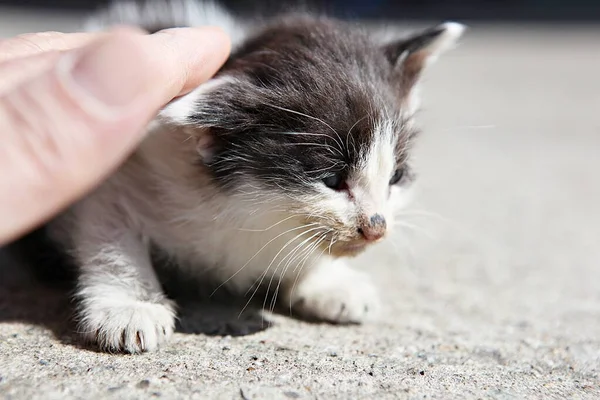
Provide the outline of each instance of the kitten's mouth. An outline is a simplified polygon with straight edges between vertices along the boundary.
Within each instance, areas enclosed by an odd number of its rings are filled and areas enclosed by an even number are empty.
[[[365,242],[361,242],[359,243],[351,243],[344,246],[343,247],[346,251],[351,252],[360,251],[364,250],[367,246],[367,243]]]
[[[355,256],[363,252],[368,246],[370,242],[362,241],[353,241],[349,242],[338,242],[331,246],[330,250],[330,254],[337,257],[350,257]]]

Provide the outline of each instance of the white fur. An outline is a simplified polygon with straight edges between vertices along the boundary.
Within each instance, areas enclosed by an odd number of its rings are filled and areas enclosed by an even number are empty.
[[[98,288],[101,296],[87,298],[82,305],[85,309],[80,316],[80,329],[85,338],[92,342],[96,342],[104,349],[110,351],[124,351],[132,354],[156,350],[159,346],[167,341],[174,331],[175,310],[172,302],[156,303],[138,301],[128,298],[121,298],[108,285],[103,288]]]
[[[327,261],[316,265],[298,285],[295,289],[287,292],[287,297],[284,304],[295,306],[295,310],[306,317],[333,322],[344,323],[361,323],[376,319],[380,312],[381,306],[378,292],[369,275],[361,271],[357,271],[349,267],[341,260]]]
[[[204,83],[189,93],[181,97],[174,100],[162,109],[158,116],[158,120],[162,122],[171,123],[177,125],[185,125],[190,123],[188,119],[198,107],[199,102],[201,102],[203,97],[209,94],[220,86],[226,84],[234,84],[234,79],[230,77],[221,77],[212,79]]]
[[[365,215],[370,216],[376,214],[382,214],[388,221],[392,216],[388,204],[389,182],[395,167],[395,156],[394,151],[397,135],[394,131],[394,126],[391,120],[382,120],[377,125],[374,132],[374,138],[368,152],[362,156],[362,161],[359,175],[354,178],[350,183],[350,188],[356,200],[361,205],[361,210]]]
[[[466,29],[465,25],[455,22],[446,22],[441,25],[442,28],[444,28],[444,33],[438,37],[432,46],[429,46],[432,52],[439,56],[439,55],[455,46],[458,40],[463,34]]]

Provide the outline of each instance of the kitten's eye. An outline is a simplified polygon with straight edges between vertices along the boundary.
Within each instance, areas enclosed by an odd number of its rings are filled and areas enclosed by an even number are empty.
[[[404,176],[405,170],[404,168],[399,168],[397,169],[396,169],[391,179],[390,180],[389,185],[393,185],[398,183],[402,178]]]
[[[343,190],[345,183],[343,179],[342,174],[338,173],[337,174],[333,174],[326,177],[322,180],[325,185],[330,188],[334,190]]]

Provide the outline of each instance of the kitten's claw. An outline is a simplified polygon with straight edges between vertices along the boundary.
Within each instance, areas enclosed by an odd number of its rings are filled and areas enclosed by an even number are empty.
[[[313,272],[300,282],[291,295],[291,303],[293,311],[308,319],[319,320],[335,323],[363,323],[376,317],[379,311],[380,305],[377,290],[367,274],[354,270],[342,265],[333,265],[318,268],[320,269]]]
[[[174,306],[171,301],[165,301],[161,303],[154,303],[131,300],[120,304],[104,299],[86,300],[86,306],[80,314],[81,318],[80,327],[83,332],[88,332],[87,339],[97,344],[101,349],[111,352],[124,352],[133,354],[155,350],[170,337],[174,329],[175,315]]]

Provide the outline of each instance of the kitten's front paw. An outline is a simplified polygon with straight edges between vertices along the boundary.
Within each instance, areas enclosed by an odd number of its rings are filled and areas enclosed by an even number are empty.
[[[86,338],[98,344],[101,349],[111,352],[139,353],[154,350],[168,339],[173,332],[175,323],[174,303],[168,300],[159,303],[155,303],[132,300],[120,302],[109,299],[87,299],[81,314],[80,327]]]
[[[305,318],[337,323],[363,323],[377,316],[380,310],[380,301],[376,288],[367,274],[352,269],[343,265],[337,263],[320,267],[318,270],[312,272],[298,284],[294,291],[290,294],[292,309]]]

